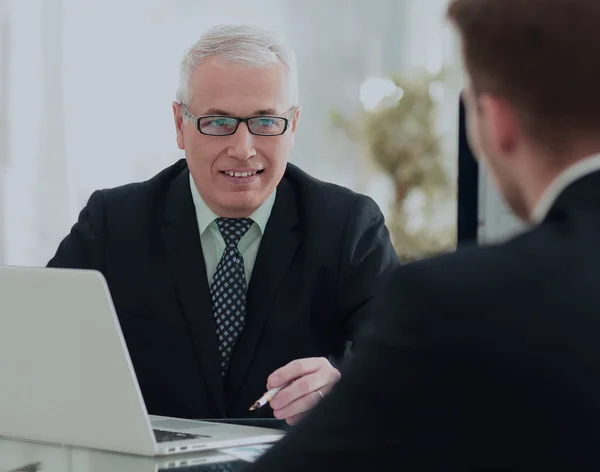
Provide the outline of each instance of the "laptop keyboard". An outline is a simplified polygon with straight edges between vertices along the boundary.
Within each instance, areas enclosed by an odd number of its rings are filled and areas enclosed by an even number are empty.
[[[193,439],[201,437],[207,437],[201,435],[186,433],[153,429],[154,434],[157,442],[160,443],[177,441]]]

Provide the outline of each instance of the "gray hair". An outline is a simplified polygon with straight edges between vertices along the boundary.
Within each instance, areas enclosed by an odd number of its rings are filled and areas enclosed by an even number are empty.
[[[207,30],[197,42],[190,47],[182,59],[180,69],[180,80],[176,98],[180,103],[188,104],[192,97],[190,86],[191,76],[198,65],[207,58],[213,56],[218,56],[230,62],[246,65],[250,67],[265,67],[280,62],[286,67],[291,83],[294,99],[293,106],[298,105],[299,96],[296,59],[293,50],[271,32],[251,26],[241,25],[220,25]]]

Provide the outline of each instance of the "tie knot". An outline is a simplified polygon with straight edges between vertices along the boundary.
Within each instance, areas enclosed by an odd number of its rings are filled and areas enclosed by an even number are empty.
[[[224,239],[227,246],[237,246],[240,240],[245,234],[253,223],[253,220],[249,218],[218,218],[216,221],[219,229]]]

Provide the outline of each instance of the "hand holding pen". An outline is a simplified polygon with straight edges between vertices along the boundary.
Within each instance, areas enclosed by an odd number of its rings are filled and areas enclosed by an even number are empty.
[[[293,425],[308,411],[314,407],[331,389],[340,377],[339,371],[332,366],[326,358],[307,358],[295,360],[274,372],[269,376],[267,386],[268,391],[251,406],[249,410],[255,410],[269,403],[276,419],[285,419],[288,424]]]
[[[291,384],[291,382],[278,387],[273,388],[269,390],[258,399],[249,409],[251,411],[257,410],[257,409],[261,408],[273,399],[277,393]]]

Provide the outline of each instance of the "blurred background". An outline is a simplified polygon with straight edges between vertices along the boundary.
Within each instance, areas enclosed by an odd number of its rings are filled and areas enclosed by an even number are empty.
[[[219,23],[245,23],[266,27],[283,35],[295,50],[298,60],[302,114],[292,161],[316,177],[343,185],[372,197],[379,204],[391,228],[398,251],[406,259],[453,248],[455,242],[458,99],[463,80],[456,39],[444,21],[445,0],[230,0],[226,2],[191,0],[0,0],[0,264],[44,265],[52,255],[94,190],[146,179],[183,156],[176,146],[171,107],[177,84],[180,57],[205,29]]]

